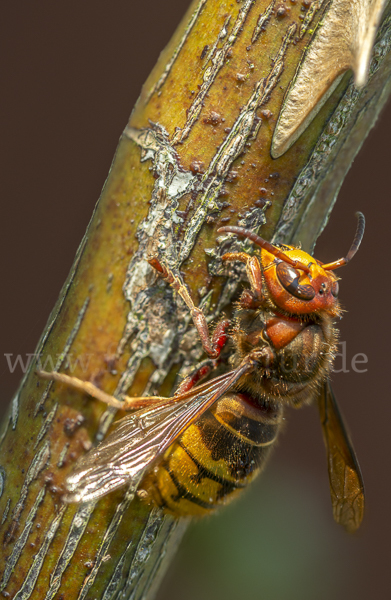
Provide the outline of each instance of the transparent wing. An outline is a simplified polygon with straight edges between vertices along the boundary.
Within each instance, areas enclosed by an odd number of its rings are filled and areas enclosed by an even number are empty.
[[[243,374],[253,367],[247,362],[236,369],[180,396],[168,398],[127,416],[118,422],[116,429],[102,442],[78,461],[76,470],[67,480],[68,497],[64,498],[68,501],[84,502],[96,499],[127,483],[138,480],[143,470],[147,467],[176,440],[179,435],[229,389]]]
[[[318,398],[318,403],[327,455],[330,488],[334,519],[345,527],[348,532],[352,533],[360,526],[364,512],[364,485],[360,469],[353,446],[345,426],[334,395],[329,382],[325,382]]]

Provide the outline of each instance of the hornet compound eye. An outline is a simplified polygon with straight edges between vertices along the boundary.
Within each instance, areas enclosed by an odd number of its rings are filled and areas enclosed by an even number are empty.
[[[315,289],[310,285],[300,285],[299,282],[300,273],[295,269],[286,263],[284,262],[278,263],[276,271],[278,278],[283,287],[296,298],[307,301],[312,300],[315,296]]]

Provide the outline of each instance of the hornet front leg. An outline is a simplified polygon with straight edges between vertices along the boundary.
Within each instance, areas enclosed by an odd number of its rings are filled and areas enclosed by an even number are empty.
[[[227,338],[226,330],[231,322],[227,320],[220,321],[216,327],[211,339],[206,318],[202,310],[195,306],[187,288],[179,276],[174,274],[170,269],[163,265],[156,257],[148,261],[152,267],[156,269],[162,278],[169,283],[180,296],[189,308],[193,322],[199,335],[204,351],[208,354],[210,358],[214,359],[218,358],[224,345],[225,345]]]

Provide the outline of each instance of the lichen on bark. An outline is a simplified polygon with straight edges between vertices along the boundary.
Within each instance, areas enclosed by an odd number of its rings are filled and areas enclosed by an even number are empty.
[[[80,361],[73,375],[89,379],[113,395],[171,394],[177,378],[203,356],[187,309],[164,282],[157,278],[146,260],[155,254],[182,275],[197,303],[203,302],[211,320],[230,307],[242,275],[241,269],[222,270],[221,253],[250,248],[248,243],[215,233],[223,223],[238,224],[260,231],[265,238],[288,242],[300,240],[310,250],[325,222],[347,169],[389,94],[391,33],[390,6],[386,8],[375,45],[367,86],[358,91],[347,72],[306,130],[288,151],[275,160],[270,153],[274,129],[286,94],[303,57],[325,15],[327,2],[315,2],[303,13],[300,4],[260,0],[198,0],[193,3],[147,81],[122,136],[107,181],[69,277],[38,346],[39,364],[45,369],[68,370],[70,353]],[[60,499],[65,480],[80,455],[108,432],[115,412],[62,386],[40,382],[35,375],[36,362],[21,384],[6,416],[1,437],[0,512],[3,545],[1,590],[16,599],[142,598],[153,590],[186,525],[147,503],[132,490],[120,490],[95,503],[65,506]],[[83,368],[83,357],[89,357],[87,369]]]

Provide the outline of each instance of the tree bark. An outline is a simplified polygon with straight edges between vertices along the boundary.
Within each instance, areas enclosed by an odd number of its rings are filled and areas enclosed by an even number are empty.
[[[37,358],[13,399],[1,433],[0,514],[3,545],[1,581],[3,596],[20,599],[151,598],[187,524],[150,505],[129,490],[119,490],[95,504],[65,505],[61,500],[64,484],[78,457],[108,432],[115,412],[62,386],[44,383],[35,376],[37,364],[48,370],[65,370],[115,395],[171,394],[178,377],[201,358],[202,352],[186,308],[148,266],[146,258],[156,255],[182,274],[197,304],[203,301],[214,319],[231,305],[242,276],[241,269],[222,270],[220,256],[227,251],[248,249],[250,244],[215,233],[219,226],[229,222],[260,231],[265,238],[287,243],[300,241],[309,251],[325,224],[348,168],[390,92],[391,53],[390,4],[385,9],[377,37],[366,87],[357,89],[348,71],[298,140],[279,158],[271,158],[272,138],[290,86],[330,5],[318,0],[304,13],[301,4],[282,5],[263,0],[228,2],[221,0],[194,1],[147,81],[118,146],[109,176],[71,271],[38,346]]]

